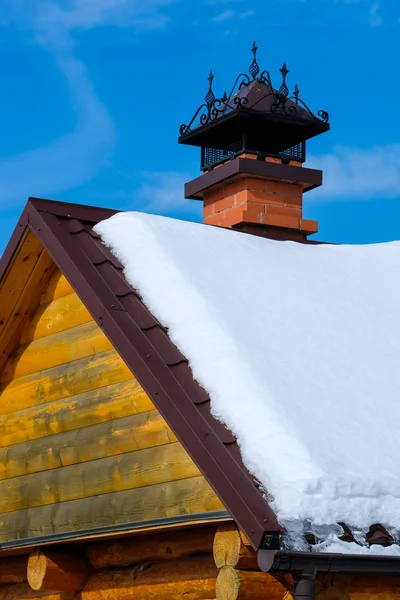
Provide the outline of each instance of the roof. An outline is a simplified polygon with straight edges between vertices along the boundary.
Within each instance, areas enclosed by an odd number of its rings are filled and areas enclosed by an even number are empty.
[[[400,255],[400,243],[359,246],[307,245],[248,236],[231,230],[133,212],[121,213],[94,228],[123,264],[128,282],[141,294],[146,305],[167,329],[172,340],[189,361],[195,378],[211,395],[211,412],[236,435],[245,465],[269,494],[269,503],[288,532],[287,542],[298,550],[304,546],[304,534],[314,534],[322,543],[317,549],[341,548],[339,521],[349,524],[352,531],[361,535],[377,522],[385,525],[397,539],[400,528],[400,446],[398,442],[400,374],[397,365],[399,352],[400,322],[398,311],[400,292],[395,276]],[[343,423],[348,423],[353,435],[344,436]],[[342,543],[346,550],[359,547]],[[371,444],[372,434],[378,443]]]
[[[266,499],[266,493],[258,481],[244,465],[236,437],[212,415],[209,393],[193,378],[187,353],[183,354],[171,340],[173,333],[154,316],[155,310],[150,311],[135,286],[129,284],[124,276],[122,263],[107,248],[93,229],[98,223],[115,215],[117,211],[36,199],[30,199],[0,263],[0,281],[28,227],[34,232],[76,291],[93,316],[137,378],[152,400],[254,547],[277,547],[279,534],[283,529]],[[396,533],[373,523],[366,536],[366,542],[386,546],[396,541]],[[355,552],[353,542],[362,540],[363,534],[344,524],[338,529],[341,539],[351,542],[348,547]],[[243,234],[217,230],[232,241],[236,235],[247,241],[251,238]],[[319,535],[315,529],[306,539],[312,544]],[[201,252],[208,248],[201,243]],[[214,230],[198,225],[201,229]],[[344,421],[342,432],[347,426]]]
[[[211,415],[209,395],[194,379],[187,360],[170,340],[167,331],[150,312],[124,277],[121,264],[102,243],[100,238],[92,229],[97,223],[114,215],[116,211],[80,205],[30,198],[0,262],[0,282],[28,228],[34,232],[59,268],[64,274],[92,315],[136,377],[157,408],[255,548],[262,544],[264,533],[282,529],[254,479],[243,466],[238,446],[233,435]]]
[[[248,138],[248,147],[258,151],[273,152],[280,152],[313,137],[329,130],[328,115],[323,111],[319,111],[318,116],[314,115],[305,103],[297,97],[289,97],[287,90],[283,93],[274,89],[268,80],[256,79],[248,83],[244,80],[238,90],[228,98],[216,99],[213,94],[213,102],[200,105],[189,124],[181,126],[179,143],[214,148],[231,148],[241,140],[244,130]]]

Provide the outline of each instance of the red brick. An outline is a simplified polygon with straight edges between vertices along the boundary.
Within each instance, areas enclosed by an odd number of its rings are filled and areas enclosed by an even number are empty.
[[[305,231],[311,233],[317,233],[318,231],[318,221],[310,220],[304,220],[304,218],[301,222],[301,228]]]
[[[223,192],[224,197],[226,197],[234,195],[240,192],[245,189],[244,180],[239,180],[241,181],[235,181],[225,185]]]
[[[214,207],[213,203],[210,203],[210,204],[206,206],[205,204],[203,207],[203,219],[204,219],[214,214]]]
[[[303,201],[302,196],[298,197],[294,196],[285,196],[284,198],[284,202],[285,206],[292,208],[302,208]]]
[[[302,210],[298,208],[291,208],[283,206],[283,207],[275,205],[269,205],[267,204],[264,211],[268,214],[282,215],[283,216],[294,217],[300,219],[302,218]]]
[[[293,229],[300,229],[301,220],[296,218],[290,217],[285,217],[281,215],[273,215],[266,213],[264,216],[263,223],[269,225],[288,228]]]
[[[219,200],[213,203],[214,211],[214,213],[218,213],[222,211],[224,211],[231,208],[234,204],[235,198],[234,196],[229,196],[229,197]]]
[[[265,180],[261,179],[253,178],[247,178],[245,181],[245,189],[249,190],[250,191],[257,191],[264,192],[265,190]]]
[[[203,201],[205,205],[209,205],[211,203],[215,202],[215,201],[223,199],[223,188],[221,187],[219,188],[211,188],[210,190],[206,190],[204,193],[204,199]]]

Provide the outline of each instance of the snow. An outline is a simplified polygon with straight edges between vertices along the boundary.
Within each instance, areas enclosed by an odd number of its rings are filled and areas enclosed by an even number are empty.
[[[219,228],[133,212],[119,213],[94,228],[124,266],[126,279],[137,289],[152,313],[169,329],[170,338],[189,360],[196,380],[210,393],[212,413],[236,434],[244,463],[268,492],[271,506],[294,539],[306,531],[323,531],[320,537],[329,551],[343,551],[337,524],[342,521],[364,534],[373,523],[381,523],[392,531],[400,530],[400,313],[400,242],[360,246],[308,245],[268,240]],[[383,549],[376,552],[400,553],[399,546]]]

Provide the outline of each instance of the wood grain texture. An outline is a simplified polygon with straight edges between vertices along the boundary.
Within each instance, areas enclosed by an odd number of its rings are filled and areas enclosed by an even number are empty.
[[[244,544],[239,531],[235,523],[225,523],[218,526],[215,536],[213,546],[213,553],[215,562],[217,567],[229,566],[241,570],[258,570],[257,554],[251,547]]]
[[[28,555],[22,555],[20,556],[16,556],[4,558],[0,558],[0,586],[11,584],[16,584],[26,582],[27,578],[27,573]],[[0,599],[1,597],[1,588],[0,590]]]
[[[62,593],[52,592],[48,593],[39,591],[35,591],[27,584],[23,584],[11,585],[0,588],[0,600],[30,600],[40,598],[43,600],[75,600],[75,594],[72,592],[66,592]]]
[[[25,539],[30,537],[78,531],[82,532],[98,527],[103,527],[113,524],[140,523],[145,521],[187,514],[188,521],[193,520],[193,514],[225,509],[225,508],[202,476],[151,486],[72,501],[12,512],[0,514],[0,542],[16,538]]]
[[[332,576],[319,574],[316,585],[317,597],[323,600],[397,600],[400,598],[400,582],[399,577],[387,575],[336,575]]]
[[[70,465],[169,443],[178,440],[157,411],[153,410],[147,412],[141,413],[118,419],[114,419],[105,422],[28,442],[5,447],[0,449],[0,480]]]
[[[36,308],[41,291],[47,282],[55,266],[51,258],[45,250],[43,250],[36,261],[29,276],[24,282],[24,286],[22,291],[7,320],[3,322],[2,331],[0,331],[0,373],[5,365],[10,365],[10,370],[9,377],[13,378],[15,365],[12,358],[17,354],[17,350],[21,333],[25,324],[29,322],[33,316]],[[10,276],[15,271],[11,270]]]
[[[32,231],[28,231],[14,259],[11,267],[5,276],[0,286],[0,336],[4,329],[22,293],[28,279],[32,272],[43,249],[43,247],[41,243]]]
[[[16,378],[7,384],[3,384],[0,388],[0,415],[22,410],[34,406],[52,402],[61,398],[65,398],[116,383],[128,380],[133,377],[131,372],[115,350],[109,350],[45,370],[22,377]]]
[[[154,405],[135,379],[131,379],[124,382],[118,383],[85,393],[58,400],[52,403],[1,416],[0,421],[0,429],[2,433],[0,440],[0,447],[3,447],[64,432],[123,417],[153,409]]]
[[[46,304],[54,300],[61,298],[70,294],[74,293],[74,290],[66,278],[58,268],[49,281],[46,287],[42,293],[40,300],[40,304]]]
[[[257,598],[267,598],[270,600],[283,600],[286,590],[283,585],[270,575],[259,571],[241,571],[229,566],[224,566],[219,571],[216,584],[216,600],[253,600]]]
[[[9,360],[2,373],[1,382],[7,382],[14,378],[21,377],[86,357],[112,349],[111,343],[94,321],[66,331],[58,333],[36,340],[25,346],[21,346],[13,357]]]
[[[92,317],[77,295],[74,293],[54,300],[47,304],[43,305],[38,308],[32,321],[25,327],[20,340],[21,345],[25,345],[34,340],[78,326],[93,321]]]
[[[92,567],[96,569],[105,569],[126,566],[142,562],[165,560],[175,560],[180,558],[212,553],[213,543],[216,530],[215,526],[208,526],[199,528],[173,532],[169,531],[164,533],[133,537],[94,544],[87,548],[87,556]]]
[[[84,463],[10,479],[0,482],[0,514],[46,505],[74,500],[153,485],[197,476],[200,472],[181,445],[177,442],[161,446],[137,451]]]
[[[135,567],[111,571],[103,571],[93,575],[83,590],[81,596],[81,600],[175,600],[179,599],[186,600],[208,600],[214,598],[217,570],[211,557],[206,556],[197,558],[149,563],[144,562]]]
[[[50,549],[45,552],[38,550],[33,551],[29,557],[27,571],[27,579],[31,588],[36,591],[52,591],[65,592],[72,591],[76,592],[80,591],[90,576],[90,571],[84,557],[75,552],[65,552],[55,551]]]

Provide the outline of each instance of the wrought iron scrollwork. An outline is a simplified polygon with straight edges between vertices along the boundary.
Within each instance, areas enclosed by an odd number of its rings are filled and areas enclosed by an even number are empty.
[[[304,110],[314,119],[327,123],[330,117],[326,111],[320,109],[316,116],[299,97],[300,91],[296,83],[292,96],[290,96],[286,80],[289,72],[285,62],[280,70],[282,77],[282,82],[278,90],[274,89],[269,71],[265,70],[260,73],[260,68],[257,61],[257,46],[255,41],[252,48],[253,60],[249,67],[250,76],[244,72],[238,75],[229,94],[224,93],[223,98],[216,98],[213,89],[214,75],[212,69],[208,78],[209,87],[205,97],[205,102],[196,111],[189,124],[182,124],[180,128],[180,135],[184,135],[190,132],[193,127],[206,125],[225,113],[238,110],[246,110],[250,112],[263,100],[271,96],[272,100],[269,110],[274,114],[280,114],[290,117],[294,117]],[[255,81],[259,81],[269,87],[268,93],[254,103],[250,105],[247,97],[238,95],[240,91]]]

